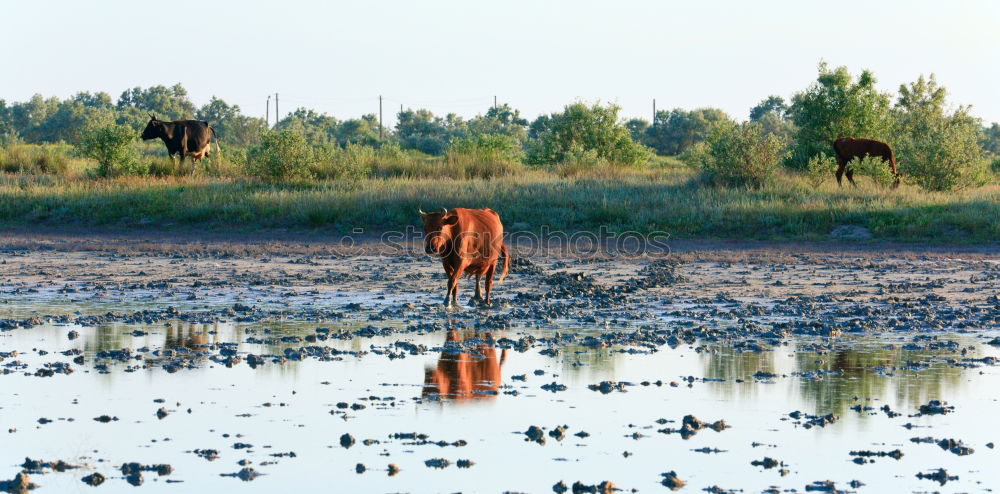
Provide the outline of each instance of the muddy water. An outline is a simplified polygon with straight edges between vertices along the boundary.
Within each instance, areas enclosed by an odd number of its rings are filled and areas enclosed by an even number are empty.
[[[48,324],[0,333],[0,349],[19,353],[0,362],[10,373],[0,376],[0,426],[5,434],[0,449],[0,478],[11,479],[25,458],[68,461],[83,468],[31,477],[46,493],[90,490],[80,479],[96,471],[108,477],[102,491],[133,489],[116,469],[121,463],[171,464],[169,476],[146,471],[142,490],[171,492],[244,491],[502,492],[549,492],[555,482],[596,484],[608,479],[621,488],[663,492],[660,473],[674,470],[692,492],[713,486],[757,492],[773,487],[800,490],[815,480],[831,480],[845,490],[853,479],[864,483],[863,492],[939,491],[979,492],[1000,486],[1000,454],[986,444],[1000,441],[1000,374],[997,367],[962,362],[962,358],[1000,356],[997,348],[984,344],[991,333],[939,333],[936,342],[957,342],[949,350],[914,344],[913,334],[843,337],[830,351],[812,352],[824,339],[795,337],[767,352],[743,352],[721,344],[597,349],[568,345],[555,357],[499,346],[487,338],[552,337],[553,328],[515,328],[478,334],[460,321],[445,321],[443,330],[315,342],[346,352],[329,360],[269,361],[254,369],[243,362],[230,367],[206,358],[192,358],[187,367],[169,373],[161,364],[170,358],[144,353],[145,361],[99,360],[98,352],[123,349],[207,349],[234,342],[238,354],[279,355],[304,343],[280,343],[282,336],[305,336],[331,324],[294,321],[197,324],[184,322],[86,327],[69,324]],[[688,413],[710,423],[723,418],[730,428],[718,432],[705,428],[689,438],[657,431],[675,428]],[[33,376],[46,363],[72,361],[60,351],[81,350],[87,361],[68,375]],[[975,453],[963,457],[910,438],[926,437],[959,439]],[[795,410],[813,415],[837,414],[838,422],[808,429],[788,417]],[[544,446],[527,440],[522,432],[534,424],[549,431],[560,425],[568,426],[561,441],[547,435]],[[852,462],[851,450],[892,451],[902,450],[902,459],[883,457],[862,465]],[[931,399],[946,401],[956,409],[948,415],[912,416]],[[392,437],[393,433],[426,433],[429,441],[465,441],[465,446],[425,444]],[[943,485],[915,476],[939,467],[960,478]],[[241,459],[262,475],[249,482],[221,475],[242,470]],[[398,352],[400,359],[385,354],[398,341],[427,346],[427,351]],[[587,387],[608,380],[630,384],[605,394]],[[767,456],[785,464],[768,470],[750,464]],[[218,458],[211,462],[191,452],[197,449],[218,449]],[[560,327],[563,332],[599,333],[603,327]],[[369,324],[360,317],[336,325],[353,330]],[[444,468],[429,468],[424,461],[442,458],[452,463]],[[540,386],[554,382],[566,386],[565,391],[545,391]],[[377,327],[404,327],[405,321],[382,320]],[[340,444],[343,433],[357,440],[349,449]],[[885,405],[902,415],[892,418],[878,409]],[[103,414],[118,418],[106,424],[92,420]],[[39,314],[60,312],[51,306],[34,308]],[[362,409],[338,408],[338,403],[365,405]],[[163,406],[170,414],[159,420],[154,413]],[[472,467],[457,468],[458,460],[472,460]],[[390,463],[400,468],[394,476],[385,471]],[[368,469],[356,474],[358,462]]]
[[[125,463],[172,466],[168,476],[144,470],[141,489],[148,491],[551,492],[554,484],[613,482],[625,490],[664,491],[660,474],[674,470],[689,491],[802,492],[815,481],[833,481],[837,489],[864,492],[986,492],[1000,485],[997,418],[1000,414],[1000,347],[988,344],[1000,336],[1000,268],[995,261],[916,256],[766,255],[760,259],[739,252],[702,261],[696,253],[677,265],[642,259],[519,259],[491,309],[440,309],[440,265],[421,258],[205,254],[185,255],[26,251],[6,255],[0,274],[0,482],[15,477],[27,458],[80,466],[64,472],[29,473],[41,492],[90,491],[81,480],[97,472],[107,477],[101,491],[133,490],[118,468]],[[687,414],[709,423],[722,419],[729,428],[704,428],[691,435],[673,433]],[[930,400],[946,401],[953,413],[919,414]],[[940,468],[955,478],[943,484],[916,476]],[[544,444],[525,440],[532,425],[543,429]],[[806,428],[811,418],[833,414],[836,421]],[[955,440],[947,449],[911,439]],[[231,476],[246,468],[261,474],[250,481]],[[857,457],[850,452],[890,453],[894,456]],[[767,457],[779,463],[771,468],[753,465]],[[218,450],[214,461],[193,451]],[[562,440],[549,434],[564,425]]]

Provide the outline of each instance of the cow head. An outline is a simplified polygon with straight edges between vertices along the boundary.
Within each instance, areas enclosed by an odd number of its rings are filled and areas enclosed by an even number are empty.
[[[154,115],[150,113],[150,120],[142,133],[141,138],[144,140],[148,140],[165,137],[164,123],[158,120]]]
[[[898,188],[901,182],[902,174],[898,172],[894,174],[894,180],[892,184],[891,188],[894,189]]]
[[[457,215],[448,213],[446,208],[443,212],[427,213],[420,211],[423,220],[423,224],[425,243],[425,251],[427,254],[444,256],[447,252],[448,246],[453,236],[452,227],[458,223],[458,219]]]

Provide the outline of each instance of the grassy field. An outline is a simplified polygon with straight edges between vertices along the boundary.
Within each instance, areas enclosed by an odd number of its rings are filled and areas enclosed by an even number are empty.
[[[114,229],[163,229],[194,232],[198,231],[321,230],[347,233],[358,227],[370,232],[404,229],[419,222],[418,208],[489,207],[498,211],[508,227],[518,223],[532,231],[547,229],[571,232],[607,227],[612,231],[665,232],[678,239],[823,240],[839,225],[866,227],[875,239],[907,242],[992,243],[1000,239],[1000,187],[996,184],[961,193],[930,193],[905,185],[897,190],[879,189],[865,182],[859,188],[838,188],[832,178],[815,190],[801,177],[785,171],[773,185],[760,190],[713,188],[700,184],[695,173],[672,159],[660,159],[657,167],[641,170],[600,169],[573,173],[558,173],[527,169],[513,176],[490,179],[462,179],[401,177],[364,179],[353,181],[320,181],[291,185],[268,185],[247,178],[210,176],[91,178],[85,173],[48,174],[0,173],[0,227],[102,227]]]

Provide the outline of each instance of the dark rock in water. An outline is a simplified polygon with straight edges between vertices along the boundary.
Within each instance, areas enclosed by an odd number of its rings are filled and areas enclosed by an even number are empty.
[[[349,434],[345,432],[340,438],[340,445],[345,448],[351,448],[355,443],[355,438]]]
[[[457,460],[456,465],[459,468],[470,468],[475,464],[473,461],[466,459],[461,459]]]
[[[112,417],[108,415],[103,415],[92,419],[94,420],[103,423],[108,423],[114,421],[118,421],[118,417]]]
[[[389,464],[387,468],[388,476],[394,476],[399,473],[401,469],[396,465],[394,464]]]
[[[214,449],[195,449],[193,453],[207,460],[212,461],[218,458],[219,451]]]
[[[770,457],[766,457],[761,460],[753,460],[750,465],[762,467],[765,469],[771,469],[784,464],[779,461]]]
[[[430,468],[444,469],[451,465],[451,463],[449,460],[442,458],[437,458],[433,459],[425,460],[425,465]]]
[[[660,474],[663,478],[661,483],[672,490],[677,490],[683,488],[687,483],[680,479],[679,478],[675,471],[668,471],[670,472]]]
[[[264,475],[250,467],[246,467],[235,473],[224,474],[220,474],[220,476],[229,477],[234,477],[246,482],[254,480],[257,476]]]
[[[555,393],[555,392],[564,391],[568,388],[565,385],[557,383],[553,381],[552,383],[543,385],[542,384],[541,389]]]
[[[138,472],[130,474],[126,477],[126,481],[130,484],[134,486],[141,486],[144,480],[142,474]]]
[[[954,481],[959,479],[959,476],[951,476],[944,468],[939,468],[938,470],[927,473],[919,473],[915,476],[919,479],[925,479],[935,481],[943,486],[949,481]]]
[[[0,491],[6,492],[12,494],[21,494],[26,493],[31,490],[35,489],[37,485],[30,482],[29,476],[26,473],[20,472],[15,475],[13,479],[8,481],[0,481]]]
[[[545,437],[543,429],[539,427],[532,425],[523,433],[527,436],[526,440],[529,441],[535,442],[541,445],[545,445]]]
[[[92,474],[82,478],[82,482],[92,486],[98,486],[104,483],[106,479],[102,474],[96,472]]]
[[[79,466],[70,464],[62,460],[59,460],[55,462],[48,462],[40,460],[33,460],[26,457],[24,462],[21,466],[25,473],[34,474],[42,474],[46,468],[57,472],[63,472],[72,469],[80,468]]]
[[[119,468],[123,475],[127,476],[143,472],[156,472],[160,476],[170,475],[173,470],[171,465],[167,464],[146,465],[136,462],[132,462],[128,463],[125,463]]]
[[[79,332],[75,330],[72,330],[67,333],[67,338],[70,340],[74,340],[78,338],[79,336]]]
[[[811,415],[798,411],[794,411],[788,414],[788,416],[793,419],[798,421],[806,419],[800,423],[804,428],[809,429],[813,427],[824,427],[827,425],[834,423],[839,420],[839,416],[832,414],[822,415],[824,416]]]
[[[968,455],[974,453],[974,449],[965,446],[962,441],[951,439],[940,439],[936,444],[942,449],[957,455],[962,456]]]
[[[837,490],[834,482],[829,480],[824,481],[815,481],[805,486],[805,491],[810,492],[822,492],[838,493],[842,492]]]
[[[365,465],[361,463],[357,463],[359,464],[356,464],[355,469],[356,473],[360,474],[364,473],[367,469]]]
[[[938,400],[931,400],[925,405],[921,405],[918,410],[920,414],[926,415],[943,414],[954,412],[955,408],[952,406],[947,405],[947,402],[942,402]]]
[[[860,451],[852,451],[848,454],[859,458],[882,457],[889,457],[899,461],[903,456],[903,452],[898,449],[890,451],[870,451],[866,450]]]
[[[578,481],[573,484],[571,490],[573,494],[599,493],[600,494],[610,494],[617,490],[618,490],[613,482],[605,481],[595,485],[589,485]]]
[[[553,485],[552,490],[557,493],[561,494],[566,492],[567,490],[568,492],[568,488],[566,485],[563,481],[559,481],[559,482]]]
[[[169,411],[162,407],[157,410],[155,415],[156,415],[158,419],[162,419],[169,415]]]
[[[565,426],[558,426],[553,429],[549,431],[548,435],[553,438],[559,441],[563,440],[565,436],[565,430],[568,428]]]

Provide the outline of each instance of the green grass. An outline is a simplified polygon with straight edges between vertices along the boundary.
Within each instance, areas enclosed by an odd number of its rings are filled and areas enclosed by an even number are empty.
[[[48,226],[174,229],[180,231],[251,231],[265,229],[316,230],[345,233],[360,227],[369,232],[401,229],[419,222],[418,208],[489,207],[499,212],[507,226],[523,222],[536,232],[543,227],[570,232],[608,227],[611,231],[666,232],[675,238],[799,240],[822,240],[839,225],[866,226],[878,240],[989,244],[1000,239],[1000,186],[995,184],[960,193],[930,193],[905,185],[896,190],[880,189],[864,181],[860,188],[838,188],[832,178],[815,190],[801,176],[783,172],[772,186],[755,190],[703,186],[690,169],[667,157],[645,170],[601,169],[564,176],[555,173],[529,169],[494,179],[375,178],[346,181],[322,181],[292,185],[267,185],[245,178],[201,176],[127,177],[113,179],[10,173],[0,174],[0,227]]]

